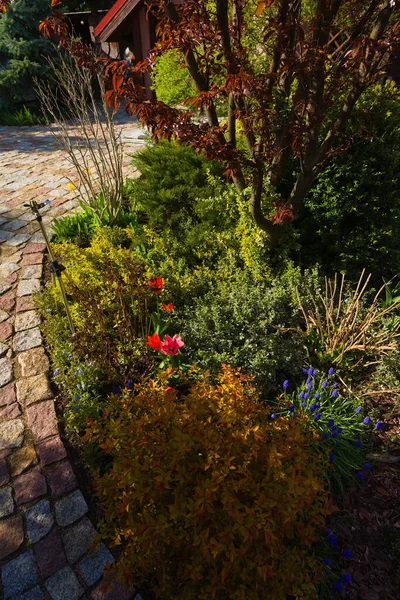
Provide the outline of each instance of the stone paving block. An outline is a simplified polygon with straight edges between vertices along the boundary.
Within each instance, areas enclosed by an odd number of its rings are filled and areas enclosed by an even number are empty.
[[[35,556],[39,566],[40,573],[43,578],[47,578],[68,564],[67,563],[62,543],[60,531],[58,529],[54,529],[48,536],[37,543],[34,547]]]
[[[14,309],[15,303],[15,294],[12,292],[10,292],[1,296],[0,297],[0,309],[1,309],[5,311],[10,312]]]
[[[16,382],[17,397],[18,401],[22,406],[26,406],[42,400],[46,400],[53,397],[49,384],[49,380],[45,374],[40,374],[34,376],[23,378]]]
[[[28,279],[37,278],[41,279],[43,270],[42,264],[31,264],[33,265],[28,265],[21,268],[19,275],[21,279]]]
[[[46,581],[46,587],[48,592],[53,600],[77,600],[84,594],[84,590],[70,567],[65,567],[53,575]]]
[[[65,461],[50,470],[46,473],[46,477],[51,489],[52,495],[56,497],[65,495],[77,487],[77,482],[71,466],[69,462]]]
[[[26,242],[32,237],[28,234],[15,234],[10,238],[5,241],[5,244],[15,247],[20,245]]]
[[[46,482],[45,478],[41,472],[40,468],[36,467],[18,477],[13,481],[15,493],[15,498],[17,505],[26,504],[24,503],[30,502],[45,494],[47,490]]]
[[[12,448],[16,448],[20,447],[23,441],[24,433],[24,423],[22,419],[16,419],[0,423],[0,450]]]
[[[15,251],[15,249],[12,249],[12,254],[10,254],[7,258],[8,261],[18,264],[20,261],[22,257],[22,249],[20,250]]]
[[[34,447],[32,443],[28,441],[25,445],[13,452],[9,459],[10,469],[11,474],[14,478],[20,475],[29,468],[36,465],[38,462],[36,454]]]
[[[39,327],[34,327],[34,328],[22,331],[16,333],[14,339],[14,348],[15,352],[22,352],[36,347],[41,346],[42,339]]]
[[[8,483],[9,479],[9,474],[7,464],[4,458],[0,458],[0,486],[3,486]]]
[[[4,322],[0,324],[0,340],[1,342],[5,342],[11,337],[13,330],[12,324],[9,322]]]
[[[27,530],[27,535],[30,542],[35,543],[45,537],[52,527],[54,522],[50,508],[50,504],[48,500],[43,499],[33,506],[25,511],[25,515]]]
[[[128,588],[118,580],[114,580],[111,585],[112,585],[111,589],[107,590],[104,589],[104,582],[102,582],[95,588],[90,596],[91,600],[130,600],[133,598],[134,590]],[[143,600],[138,594],[135,598],[135,600]]]
[[[46,440],[40,443],[36,447],[40,458],[41,464],[44,466],[61,460],[66,457],[66,452],[63,444],[59,436],[57,436]]]
[[[13,364],[11,360],[7,358],[1,358],[0,361],[0,387],[2,387],[9,383],[13,378]]]
[[[16,551],[20,547],[24,540],[23,521],[21,515],[17,515],[0,521],[0,561]]]
[[[73,523],[82,517],[87,513],[88,509],[86,502],[80,490],[76,490],[67,496],[58,501],[55,505],[56,518],[57,522],[60,526],[66,526]]]
[[[12,285],[16,282],[18,278],[18,274],[16,273],[12,273],[14,274],[9,275],[5,278],[6,282]]]
[[[35,308],[35,306],[34,302],[31,297],[22,297],[16,299],[16,312],[22,312],[27,310],[31,310]]]
[[[2,243],[8,241],[13,237],[13,233],[8,231],[0,230],[0,243]]]
[[[43,600],[45,599],[45,595],[41,589],[40,590],[39,586],[35,586],[35,587],[29,590],[23,594],[18,596],[19,597],[14,600]]]
[[[20,280],[20,281],[17,287],[17,296],[20,297],[28,295],[30,295],[34,292],[40,289],[40,283],[39,279],[32,279],[28,280]],[[33,255],[26,255],[29,256],[35,256]]]
[[[7,486],[0,488],[0,518],[10,515],[14,512],[14,502],[12,496],[12,486]]]
[[[1,280],[0,281],[0,295],[4,294],[6,292],[11,289],[11,285],[8,283],[3,279]]]
[[[40,317],[38,312],[34,310],[30,311],[26,311],[22,313],[17,314],[15,319],[14,326],[15,331],[18,332],[30,329],[36,327],[40,324]]]
[[[104,544],[100,544],[95,550],[87,555],[79,564],[78,570],[87,585],[91,586],[99,580],[103,573],[106,566],[111,564],[114,562],[114,558]]]
[[[63,541],[66,555],[68,559],[69,563],[73,564],[80,558],[89,551],[93,540],[96,534],[96,530],[90,520],[86,517],[63,533]]]
[[[34,214],[32,212],[28,211],[24,213],[18,218],[26,223],[26,222],[30,222],[35,220],[36,218]],[[34,195],[31,196],[34,197]]]
[[[46,400],[33,405],[28,406],[26,409],[27,422],[32,431],[36,443],[54,435],[58,434],[58,430],[54,406],[54,402],[51,400]]]
[[[5,354],[10,350],[10,347],[8,345],[1,342],[0,343],[0,357],[1,357]]]
[[[14,387],[14,383],[9,383],[1,388],[0,391],[0,407],[14,403],[16,400],[15,390]]]
[[[49,361],[44,351],[43,347],[37,347],[18,354],[17,359],[18,366],[20,367],[22,377],[28,377],[41,374],[47,372],[49,368]]]
[[[37,578],[36,567],[32,550],[30,549],[25,552],[2,567],[2,580],[4,591],[4,596],[6,600],[12,596],[26,591],[37,583]]]
[[[26,224],[24,221],[16,219],[15,219],[11,221],[10,221],[6,224],[3,225],[3,229],[7,231],[12,231],[12,232],[16,231],[22,227]]]
[[[10,261],[11,262],[5,262],[0,265],[0,277],[6,277],[16,272],[20,269],[20,266],[16,263],[14,263]]]
[[[43,260],[43,254],[41,253],[33,253],[31,254],[24,254],[23,259],[22,257],[21,265],[24,266],[37,264],[41,264]],[[35,234],[32,238],[41,236],[42,240],[43,238],[42,234]]]
[[[44,243],[29,243],[24,249],[24,254],[28,254],[35,253],[44,252],[46,249],[46,244]]]
[[[21,415],[21,411],[19,406],[17,402],[14,403],[0,408],[0,419],[14,419],[20,416]]]
[[[10,317],[9,313],[1,309],[0,310],[0,323],[4,322],[5,321]]]

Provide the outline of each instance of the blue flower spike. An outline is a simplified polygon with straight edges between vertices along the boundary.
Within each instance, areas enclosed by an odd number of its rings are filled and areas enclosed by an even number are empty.
[[[337,398],[339,394],[338,390],[334,389],[336,390],[333,390],[331,395],[333,398]]]
[[[286,391],[289,385],[289,381],[287,380],[286,379],[283,383],[283,387],[284,391]]]
[[[362,479],[364,474],[363,473],[362,471],[358,471],[356,474],[356,479],[360,480]]]
[[[338,581],[333,584],[333,590],[336,591],[342,591],[343,589],[343,584],[339,581]]]
[[[344,559],[350,560],[352,557],[352,550],[350,549],[344,549],[342,554]]]
[[[352,579],[350,574],[348,573],[344,573],[342,577],[342,582],[346,585],[350,584]]]
[[[273,412],[270,416],[271,419],[275,419],[276,418],[276,414],[274,413]]]
[[[335,460],[335,456],[333,452],[331,451],[329,455],[329,461],[331,464],[334,463]]]
[[[355,410],[355,411],[358,415],[361,411],[361,406],[358,406]]]
[[[324,389],[328,386],[328,382],[326,380],[322,382],[322,388]]]
[[[370,417],[368,416],[366,416],[363,421],[364,424],[367,425],[370,423]]]
[[[335,371],[335,370],[332,366],[328,371],[328,376],[330,376],[334,375]]]
[[[360,448],[362,445],[362,441],[360,440],[356,440],[355,444],[357,448]]]
[[[378,421],[375,425],[375,429],[377,430],[381,430],[382,429],[384,424],[383,423],[382,421]]]

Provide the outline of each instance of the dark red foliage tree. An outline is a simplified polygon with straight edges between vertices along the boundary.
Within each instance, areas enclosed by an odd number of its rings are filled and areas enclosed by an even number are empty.
[[[400,47],[400,0],[182,0],[149,1],[149,8],[158,18],[157,44],[146,60],[136,65],[127,73],[125,64],[113,61],[108,67],[111,85],[107,93],[108,101],[116,106],[123,99],[128,111],[149,129],[155,139],[172,137],[226,164],[226,175],[231,177],[240,192],[251,188],[250,209],[256,224],[270,234],[272,245],[276,245],[281,228],[298,213],[306,196],[328,157],[342,149],[346,139],[346,126],[355,104],[365,89],[380,80],[392,56]],[[201,109],[206,116],[206,122],[199,121],[192,112],[171,107],[155,99],[148,99],[140,75],[151,72],[155,58],[172,48],[181,52],[198,93],[190,102]],[[222,126],[217,113],[217,104],[225,102],[227,118]],[[282,186],[288,164],[295,176]],[[246,142],[238,145],[238,122]]]

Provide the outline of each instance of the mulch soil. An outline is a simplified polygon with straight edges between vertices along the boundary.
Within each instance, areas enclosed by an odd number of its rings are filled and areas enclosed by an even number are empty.
[[[341,546],[352,550],[352,557],[346,570],[352,577],[352,582],[339,597],[348,600],[400,600],[400,424],[399,397],[394,395],[377,395],[368,400],[368,413],[379,414],[385,425],[381,432],[376,432],[372,453],[369,458],[372,468],[359,485],[348,488],[338,504],[340,510],[331,520],[331,527],[341,542]]]

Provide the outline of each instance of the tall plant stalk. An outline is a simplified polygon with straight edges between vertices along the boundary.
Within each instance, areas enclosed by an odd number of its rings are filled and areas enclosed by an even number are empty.
[[[36,90],[41,103],[42,110],[48,123],[54,123],[50,130],[60,147],[65,151],[79,178],[79,182],[76,186],[71,176],[70,180],[74,185],[81,201],[91,209],[100,223],[110,225],[115,224],[122,205],[122,189],[123,185],[121,132],[116,129],[114,118],[116,113],[107,106],[105,99],[105,83],[104,70],[98,67],[95,71],[78,64],[78,59],[70,56],[60,49],[56,60],[49,59],[49,82],[36,81]],[[99,91],[97,99],[96,87]]]

